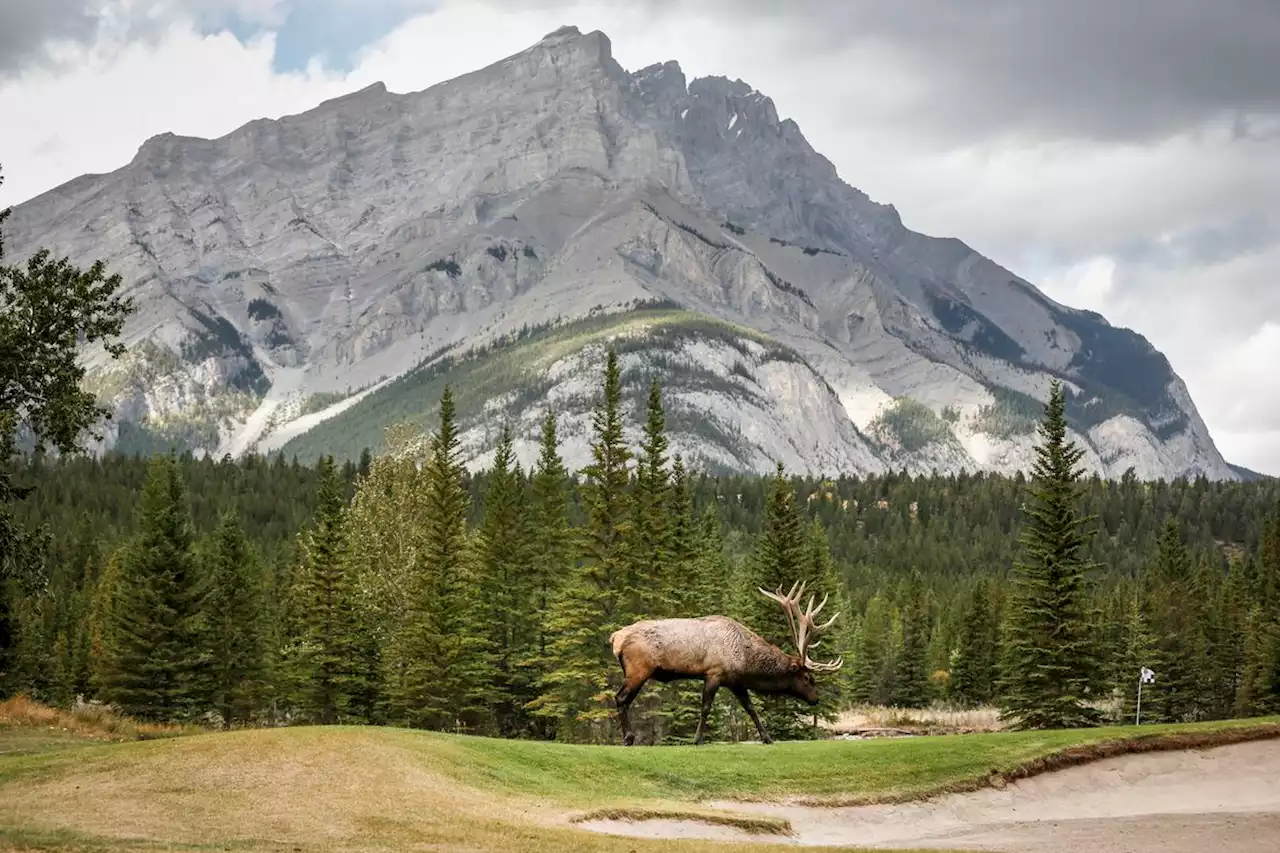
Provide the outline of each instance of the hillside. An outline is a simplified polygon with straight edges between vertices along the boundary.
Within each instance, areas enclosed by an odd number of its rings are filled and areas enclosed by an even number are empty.
[[[911,232],[895,211],[849,185],[768,97],[740,81],[716,77],[688,80],[675,61],[628,72],[613,59],[608,37],[566,26],[501,62],[419,92],[395,95],[379,84],[278,120],[256,120],[215,141],[162,135],[144,142],[132,162],[109,174],[83,176],[15,208],[8,245],[19,258],[43,244],[80,262],[100,257],[124,276],[140,310],[125,332],[134,352],[123,364],[92,363],[92,388],[117,411],[119,428],[107,441],[129,449],[171,445],[232,456],[304,432],[340,409],[326,405],[424,369],[446,379],[441,364],[521,332],[658,302],[764,335],[793,356],[795,384],[770,406],[752,396],[785,381],[774,364],[733,393],[686,394],[688,420],[711,425],[682,449],[714,465],[767,472],[776,457],[810,474],[869,473],[885,467],[1019,471],[1030,462],[1031,417],[1053,376],[1066,381],[1076,436],[1089,448],[1086,465],[1109,476],[1240,478],[1218,453],[1185,388],[1164,357],[1141,336],[1060,304],[962,243]],[[532,441],[538,412],[564,382],[586,384],[596,356],[591,349],[545,365],[563,372],[506,388],[518,401],[498,404]],[[659,340],[632,367],[649,371],[689,357],[687,334],[667,353]],[[776,432],[811,417],[804,405],[820,409],[814,436]],[[484,460],[489,438],[473,435],[473,468]],[[352,451],[317,434],[305,447]],[[364,436],[376,436],[376,423],[353,425],[352,415],[343,422]]]

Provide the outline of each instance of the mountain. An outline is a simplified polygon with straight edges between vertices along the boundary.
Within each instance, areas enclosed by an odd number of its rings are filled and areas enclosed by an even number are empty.
[[[380,83],[282,120],[256,120],[215,141],[164,135],[145,141],[131,163],[110,174],[83,176],[15,208],[7,237],[16,257],[45,245],[82,263],[100,257],[127,280],[140,309],[125,331],[132,353],[120,364],[89,359],[91,387],[118,412],[108,445],[142,451],[173,445],[215,454],[278,450],[308,456],[378,450],[384,428],[403,418],[427,422],[446,381],[461,392],[466,443],[473,467],[485,464],[502,419],[517,428],[519,456],[529,461],[547,406],[561,414],[569,463],[585,464],[590,413],[607,343],[620,347],[629,402],[639,407],[653,373],[665,383],[674,451],[711,470],[770,471],[775,460],[809,473],[1027,468],[1050,378],[1062,378],[1068,390],[1070,422],[1091,469],[1110,476],[1240,478],[1217,451],[1181,380],[1144,337],[1063,305],[957,240],[928,237],[905,228],[896,210],[851,187],[764,94],[723,76],[688,80],[674,61],[628,73],[613,58],[607,36],[566,27],[496,64],[414,94],[393,94]]]

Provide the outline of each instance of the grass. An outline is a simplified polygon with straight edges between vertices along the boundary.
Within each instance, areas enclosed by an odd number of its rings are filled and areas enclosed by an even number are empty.
[[[1043,732],[1014,732],[893,739],[631,748],[498,740],[397,729],[329,727],[247,730],[125,743],[59,744],[37,754],[4,751],[12,730],[0,730],[0,848],[97,849],[389,850],[393,849],[618,851],[769,850],[771,845],[732,846],[686,841],[650,841],[597,834],[576,828],[573,821],[588,818],[694,818],[773,835],[790,831],[785,821],[736,815],[702,805],[705,800],[797,800],[825,804],[904,800],[948,790],[966,790],[1121,751],[1202,746],[1215,742],[1280,735],[1280,717],[1273,720]]]
[[[4,750],[6,744],[19,742],[26,739],[34,743],[43,738],[53,741],[75,744],[88,740],[105,740],[109,741],[142,740],[196,733],[202,729],[172,725],[145,723],[120,715],[103,705],[84,703],[77,704],[70,710],[55,708],[33,701],[23,694],[0,702],[0,731],[3,735],[0,751]]]

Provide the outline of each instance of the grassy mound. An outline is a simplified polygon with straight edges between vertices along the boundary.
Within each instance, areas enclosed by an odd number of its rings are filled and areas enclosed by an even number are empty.
[[[635,748],[580,746],[486,739],[397,729],[325,727],[238,731],[125,743],[95,743],[31,754],[0,754],[0,847],[123,849],[364,850],[405,849],[619,851],[711,849],[707,842],[651,842],[594,834],[572,825],[585,816],[694,818],[741,826],[739,818],[698,805],[703,799],[803,799],[827,803],[895,800],[984,785],[1117,752],[1195,746],[1280,735],[1280,719],[1190,725],[1047,732],[1018,732],[873,740]],[[786,833],[785,822],[762,823],[753,832]],[[11,730],[0,729],[1,750]]]

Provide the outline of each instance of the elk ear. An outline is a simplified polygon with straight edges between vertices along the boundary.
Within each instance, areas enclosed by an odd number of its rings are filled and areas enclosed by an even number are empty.
[[[798,660],[792,659],[789,666],[789,671],[793,673],[798,673],[804,670],[804,664]]]

